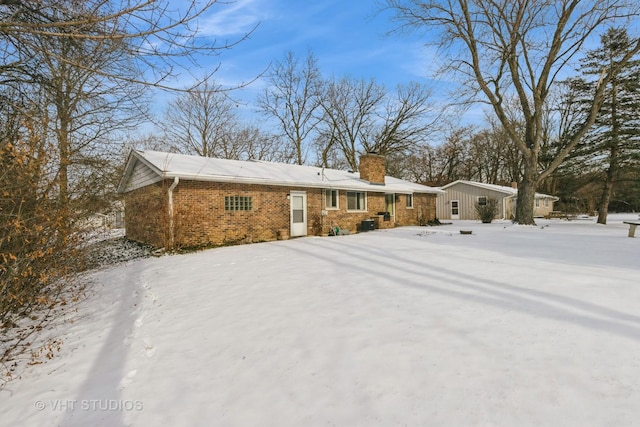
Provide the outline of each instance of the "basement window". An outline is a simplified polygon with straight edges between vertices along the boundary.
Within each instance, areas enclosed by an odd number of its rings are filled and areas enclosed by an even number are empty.
[[[225,196],[225,211],[248,211],[252,210],[252,197],[248,196]]]
[[[366,211],[366,192],[348,191],[347,194],[347,210],[354,211]]]

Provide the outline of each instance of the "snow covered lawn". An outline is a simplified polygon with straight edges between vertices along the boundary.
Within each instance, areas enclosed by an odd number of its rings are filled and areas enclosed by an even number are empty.
[[[330,426],[636,426],[640,417],[640,238],[630,239],[622,219],[638,217],[618,215],[605,227],[592,221],[540,220],[537,227],[514,226],[507,222],[459,222],[439,227],[408,227],[335,237],[314,237],[209,250],[196,253],[138,260],[92,273],[90,294],[55,332],[63,343],[53,360],[29,367],[0,391],[0,425],[7,426]],[[463,236],[460,229],[474,232]]]

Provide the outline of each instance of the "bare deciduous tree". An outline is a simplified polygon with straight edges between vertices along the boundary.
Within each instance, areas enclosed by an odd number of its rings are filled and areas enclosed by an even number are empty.
[[[616,71],[640,50],[640,39],[635,38],[628,53],[613,64],[602,69],[600,83],[594,91],[589,111],[582,123],[567,140],[566,146],[560,150],[544,170],[539,169],[539,158],[544,132],[543,116],[548,96],[563,71],[567,69],[583,50],[586,42],[597,36],[597,31],[622,20],[637,19],[639,6],[634,2],[623,0],[594,0],[590,1],[568,0],[553,1],[535,0],[526,2],[506,0],[385,0],[387,7],[394,11],[403,28],[436,31],[435,43],[443,54],[448,54],[447,71],[463,77],[463,82],[473,95],[480,94],[491,106],[496,116],[523,157],[524,171],[519,188],[516,220],[522,224],[535,224],[533,216],[534,197],[537,185],[557,168],[570,151],[581,139],[592,125],[603,102],[604,89]],[[517,131],[505,108],[504,99],[515,95],[524,121],[524,134]]]
[[[331,138],[325,142],[329,145],[340,147],[342,153],[349,167],[354,171],[358,171],[358,163],[357,154],[363,149],[372,129],[376,122],[376,110],[384,99],[387,91],[373,80],[354,80],[346,77],[339,80],[331,80],[324,83],[323,96],[321,101],[322,113],[322,128],[321,133]],[[372,141],[369,145],[374,145]]]
[[[476,130],[472,127],[452,127],[445,135],[443,144],[421,144],[402,160],[404,165],[403,172],[398,174],[414,181],[430,185],[441,186],[459,179],[476,181],[493,184],[508,185],[521,173],[521,155],[514,147],[510,145],[504,131],[499,124],[493,122],[491,127]]]
[[[86,201],[95,201],[98,188],[92,176],[99,175],[104,171],[104,157],[110,154],[108,147],[120,132],[134,128],[144,118],[144,86],[116,78],[113,75],[136,77],[137,73],[131,66],[132,60],[117,40],[99,40],[54,36],[43,34],[23,38],[22,50],[32,52],[30,61],[39,63],[34,84],[22,83],[19,87],[26,93],[33,93],[38,91],[42,94],[43,108],[51,119],[51,143],[56,148],[58,204],[64,225],[69,226],[73,216],[99,207],[86,205]],[[67,14],[54,9],[50,16],[60,22],[73,18]],[[87,24],[80,28],[69,26],[67,30],[72,31],[99,32]],[[75,65],[81,63],[91,57],[91,66],[102,70],[100,75],[91,68]],[[66,236],[69,232],[61,230],[60,236]]]
[[[189,71],[202,58],[209,58],[234,44],[220,44],[201,36],[197,20],[213,10],[217,0],[189,0],[178,2],[166,0],[0,0],[0,93],[5,109],[0,108],[0,173],[3,194],[0,212],[0,328],[6,312],[23,314],[38,304],[51,304],[44,289],[53,282],[64,286],[71,281],[59,279],[77,270],[76,242],[67,238],[83,228],[72,229],[79,207],[96,209],[110,182],[107,169],[110,151],[117,153],[122,134],[145,115],[144,90],[151,88],[177,89],[176,77]],[[82,200],[90,204],[79,205]]]
[[[201,35],[197,21],[216,11],[215,7],[222,3],[217,0],[187,0],[179,2],[168,0],[95,0],[77,1],[55,0],[3,0],[0,4],[0,69],[5,79],[28,80],[37,69],[29,64],[27,53],[21,48],[32,38],[49,37],[112,43],[120,43],[122,51],[135,59],[135,67],[143,73],[134,75],[114,73],[92,63],[90,56],[80,61],[76,58],[58,58],[73,66],[92,70],[97,74],[166,89],[178,89],[171,81],[182,73],[186,73],[203,58],[210,58],[246,39],[253,30],[237,40],[220,43]],[[201,80],[206,80],[215,72],[215,68]]]
[[[380,125],[374,126],[371,132],[363,139],[363,148],[367,151],[378,152],[382,154],[389,154],[409,150],[422,142],[435,130],[437,121],[440,114],[435,114],[435,107],[431,100],[431,90],[415,82],[405,85],[398,85],[396,99],[388,99],[383,112],[378,113]]]
[[[284,137],[295,149],[296,163],[302,165],[305,161],[307,148],[305,142],[318,123],[318,119],[315,113],[319,106],[319,90],[321,83],[321,78],[317,60],[311,52],[308,53],[303,64],[299,63],[293,52],[289,51],[285,56],[284,60],[275,63],[268,77],[269,86],[258,99],[258,107],[264,114],[277,120],[279,129]]]
[[[101,161],[96,155],[103,155],[111,140],[117,139],[117,132],[131,128],[146,116],[144,90],[149,87],[171,88],[171,78],[186,70],[203,54],[215,54],[230,45],[219,45],[200,36],[195,21],[212,10],[217,1],[187,1],[178,5],[166,0],[91,0],[82,2],[62,0],[23,0],[19,1],[4,1],[0,6],[0,84],[28,94],[44,94],[43,120],[53,125],[56,152],[51,161],[57,161],[57,196],[65,224],[69,225],[72,211],[78,211],[69,202],[83,199],[85,188],[73,195],[72,181],[85,181]],[[61,230],[60,236],[68,235],[67,231]]]
[[[292,153],[295,151],[289,146],[290,142],[283,141],[281,137],[274,135],[268,133],[258,127],[250,125],[246,125],[239,128],[234,134],[238,146],[243,147],[241,160],[259,160],[286,163],[293,163]]]
[[[164,120],[161,126],[164,132],[160,147],[165,150],[187,154],[237,160],[261,160],[291,163],[296,158],[290,141],[274,136],[255,126],[241,124],[235,110],[237,106],[227,93],[218,86],[210,82],[205,82],[197,89],[178,94],[174,100],[170,102],[166,110]]]
[[[237,125],[236,104],[216,83],[206,81],[198,87],[176,95],[174,99],[168,103],[161,126],[164,132],[167,145],[184,154],[193,154],[205,157],[229,157],[229,150],[227,144],[234,129]]]
[[[377,83],[374,79],[360,80],[345,77],[339,80],[324,81],[321,101],[322,117],[315,146],[323,166],[327,166],[328,157],[334,157],[332,163],[342,163],[335,158],[336,150],[340,151],[348,168],[355,170],[358,168],[358,154],[369,152],[376,152],[387,156],[389,171],[401,172],[402,166],[389,163],[401,161],[401,157],[422,144],[437,129],[438,115],[435,104],[431,102],[431,91],[416,82],[398,86],[395,96],[391,95],[384,86]]]

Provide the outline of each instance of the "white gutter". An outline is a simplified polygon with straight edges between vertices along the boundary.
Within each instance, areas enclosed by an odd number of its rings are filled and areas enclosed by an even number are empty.
[[[343,190],[363,191],[392,193],[411,194],[419,193],[424,194],[441,194],[445,191],[430,187],[426,189],[415,188],[410,185],[406,186],[402,184],[396,183],[386,184],[385,186],[368,184],[367,182],[358,180],[357,184],[350,182],[345,184],[340,180],[332,181],[328,187],[327,182],[314,182],[273,180],[268,178],[252,178],[232,176],[191,174],[179,173],[172,172],[166,173],[161,174],[166,178],[180,178],[187,180],[214,182],[240,183],[245,184],[313,188],[329,188]]]
[[[174,177],[174,180],[168,190],[168,196],[169,230],[169,241],[168,247],[173,248],[175,238],[174,227],[174,212],[173,195],[173,191],[179,183],[179,177]]]

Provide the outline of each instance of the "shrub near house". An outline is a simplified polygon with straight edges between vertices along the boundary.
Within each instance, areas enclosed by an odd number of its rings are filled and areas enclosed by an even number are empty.
[[[479,219],[484,223],[491,223],[495,219],[499,212],[498,205],[498,201],[493,198],[484,198],[477,201],[475,207],[476,213]]]

